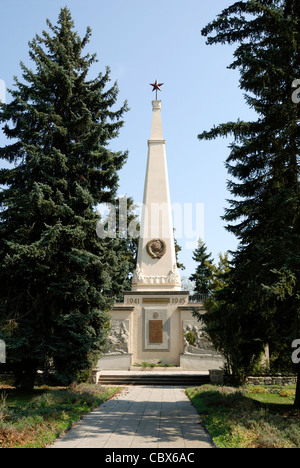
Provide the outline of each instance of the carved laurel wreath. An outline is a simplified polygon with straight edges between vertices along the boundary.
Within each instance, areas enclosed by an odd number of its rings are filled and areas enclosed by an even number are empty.
[[[149,255],[153,258],[161,258],[166,252],[167,247],[165,242],[163,240],[157,239],[151,239],[147,244],[147,251]]]

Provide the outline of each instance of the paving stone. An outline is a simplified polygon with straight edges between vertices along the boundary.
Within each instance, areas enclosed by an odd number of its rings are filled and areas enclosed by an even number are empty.
[[[199,415],[182,388],[150,386],[144,387],[136,386],[132,387],[124,387],[121,393],[117,395],[86,416],[68,432],[56,440],[50,448],[176,448],[213,448],[210,438],[200,423]]]

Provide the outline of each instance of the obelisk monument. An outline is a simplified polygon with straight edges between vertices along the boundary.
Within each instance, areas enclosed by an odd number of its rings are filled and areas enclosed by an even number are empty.
[[[177,267],[174,238],[168,175],[166,153],[166,142],[163,137],[161,113],[162,101],[155,99],[152,103],[153,114],[150,140],[148,140],[148,155],[145,182],[141,226],[136,269],[132,283],[132,291],[181,291],[181,282]],[[151,86],[157,92],[162,85],[157,82]]]
[[[136,369],[136,365],[143,363],[164,363],[188,370],[199,370],[218,369],[224,362],[211,351],[207,352],[207,346],[200,337],[199,323],[193,316],[193,308],[204,311],[203,304],[189,303],[189,291],[182,290],[180,277],[178,272],[174,239],[166,154],[166,143],[163,137],[161,113],[162,103],[157,97],[158,92],[163,84],[156,82],[152,85],[157,98],[152,101],[152,124],[150,138],[148,142],[148,153],[144,192],[142,216],[136,268],[132,281],[131,291],[124,291],[124,301],[116,304],[111,311],[110,350],[98,360],[98,368],[104,370],[125,370]],[[195,338],[192,346],[186,339],[186,333],[194,334]]]

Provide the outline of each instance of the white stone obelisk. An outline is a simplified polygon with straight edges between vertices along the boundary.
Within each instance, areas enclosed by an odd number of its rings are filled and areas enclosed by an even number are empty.
[[[151,135],[148,145],[148,157],[144,191],[143,205],[136,271],[133,277],[132,286],[132,291],[181,291],[181,282],[177,267],[173,230],[172,216],[165,146],[167,145],[163,137],[161,117],[161,100],[152,100],[153,112]]]

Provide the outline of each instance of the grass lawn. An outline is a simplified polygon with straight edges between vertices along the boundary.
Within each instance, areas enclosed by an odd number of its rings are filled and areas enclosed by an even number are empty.
[[[218,448],[300,448],[300,411],[293,408],[295,387],[272,387],[254,386],[237,389],[230,387],[221,387],[209,385],[186,389],[187,393],[199,412],[203,423],[207,429]]]
[[[11,387],[0,386],[0,448],[42,448],[47,446],[53,442],[60,434],[67,430],[84,415],[88,413],[118,392],[120,388],[112,387],[102,387],[98,385],[85,385],[83,384],[71,389],[67,388],[55,388],[44,387],[36,388],[32,393],[22,393]]]

